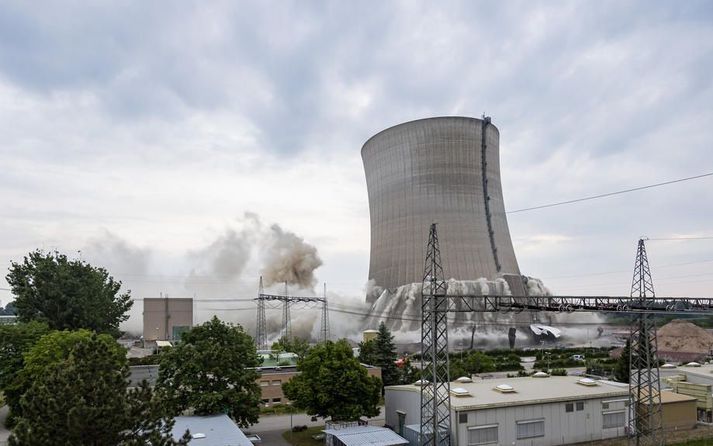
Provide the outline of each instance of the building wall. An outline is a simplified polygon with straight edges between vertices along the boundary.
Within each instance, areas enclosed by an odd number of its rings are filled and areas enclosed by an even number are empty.
[[[279,371],[271,368],[265,368],[261,369],[261,375],[257,382],[260,387],[262,404],[266,405],[279,404],[283,404],[289,401],[285,396],[282,389],[282,384],[288,381],[299,373],[295,367],[282,367]],[[381,368],[368,366],[367,370],[368,376],[375,376],[381,379]]]
[[[143,323],[143,333],[144,339],[149,341],[158,340],[174,340],[174,327],[192,327],[193,323],[193,298],[144,298]]]
[[[662,404],[662,416],[663,428],[668,430],[689,429],[695,427],[697,420],[697,409],[695,400],[683,401],[669,402]]]
[[[503,407],[464,411],[467,415],[467,422],[460,424],[459,411],[457,407],[451,413],[452,441],[453,446],[466,446],[468,442],[468,427],[474,427],[494,424],[498,424],[498,444],[505,445],[550,446],[613,438],[625,435],[625,427],[603,429],[603,412],[624,412],[625,422],[628,416],[626,408],[626,397],[620,398],[598,398],[582,400],[574,399],[568,402],[574,405],[573,412],[566,412],[566,402]],[[398,411],[405,412],[405,425],[420,423],[420,393],[409,390],[387,389],[385,397],[385,424],[398,430]],[[517,421],[535,420],[545,418],[545,433],[544,437],[522,440],[516,440]],[[582,411],[576,411],[576,401],[581,401],[585,404]],[[604,402],[609,406],[605,410]]]
[[[450,279],[471,280],[483,277],[493,279],[502,274],[520,274],[511,241],[506,217],[500,179],[499,158],[499,131],[495,126],[474,118],[460,117],[439,117],[403,123],[380,132],[365,143],[362,152],[368,190],[371,224],[371,251],[369,277],[379,286],[391,288],[422,281],[423,262],[430,223],[437,222],[444,271]],[[496,249],[492,246],[485,206],[486,200],[490,209],[490,221]],[[482,129],[485,128],[486,151],[483,158]],[[486,160],[485,176],[487,183],[483,181],[483,160]],[[496,267],[495,250],[501,269]]]

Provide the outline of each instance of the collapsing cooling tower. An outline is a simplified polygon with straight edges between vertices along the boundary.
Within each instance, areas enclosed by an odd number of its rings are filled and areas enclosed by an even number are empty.
[[[392,289],[422,281],[426,245],[430,223],[437,222],[443,269],[446,277],[460,281],[505,279],[511,295],[524,295],[524,287],[510,237],[504,206],[499,167],[499,131],[488,118],[480,119],[464,117],[437,117],[403,123],[382,131],[368,140],[361,150],[366,175],[371,219],[371,252],[369,274],[371,284],[381,289]],[[366,296],[371,304],[378,298],[378,293]]]

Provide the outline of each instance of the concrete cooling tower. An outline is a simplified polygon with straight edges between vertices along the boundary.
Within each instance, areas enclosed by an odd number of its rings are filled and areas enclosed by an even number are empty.
[[[371,248],[367,300],[375,314],[417,316],[420,311],[420,292],[429,227],[432,222],[437,222],[443,269],[447,279],[454,279],[451,289],[461,289],[463,293],[501,294],[524,295],[527,279],[521,276],[508,229],[500,178],[499,149],[499,131],[488,118],[480,119],[464,117],[436,117],[403,123],[382,131],[368,140],[361,150],[366,176],[371,222]]]

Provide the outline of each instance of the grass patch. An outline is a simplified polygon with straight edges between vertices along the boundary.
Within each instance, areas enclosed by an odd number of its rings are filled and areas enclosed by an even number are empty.
[[[324,446],[324,440],[314,440],[311,436],[321,433],[325,426],[318,426],[316,427],[312,427],[300,432],[285,431],[282,435],[285,440],[293,446]]]
[[[709,446],[713,443],[713,439],[709,438],[707,439],[689,440],[685,442],[680,443],[676,443],[672,446]]]

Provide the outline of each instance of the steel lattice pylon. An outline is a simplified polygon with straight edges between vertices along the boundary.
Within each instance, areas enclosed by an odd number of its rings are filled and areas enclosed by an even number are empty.
[[[450,388],[448,346],[447,318],[449,303],[447,296],[447,283],[444,278],[437,235],[436,224],[430,226],[422,287],[421,361],[422,371],[420,445],[445,446],[450,445]]]
[[[655,319],[653,313],[641,313],[636,318],[631,328],[630,365],[631,373],[629,386],[631,398],[629,409],[629,420],[630,444],[638,446],[659,446],[664,444],[664,438],[662,430],[661,403]],[[646,252],[644,239],[639,239],[631,291],[631,298],[640,298],[639,306],[651,306],[655,301],[654,289]]]
[[[267,350],[268,347],[267,342],[267,329],[265,309],[265,300],[257,299],[257,312],[256,335],[255,339],[256,345],[259,350]],[[264,290],[263,285],[263,280],[261,275],[259,283],[258,297],[263,294]]]

